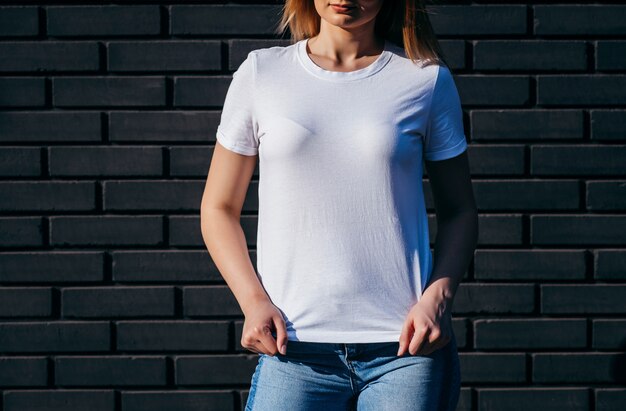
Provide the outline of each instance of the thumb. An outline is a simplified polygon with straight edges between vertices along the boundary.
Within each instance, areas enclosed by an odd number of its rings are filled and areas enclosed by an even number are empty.
[[[277,338],[276,337],[277,348],[280,353],[284,355],[286,354],[287,336],[286,325],[282,316],[274,316],[273,319],[275,326],[276,330]]]
[[[410,341],[409,337],[413,327],[413,322],[408,320],[404,321],[400,337],[399,338],[399,349],[397,353],[397,357],[398,356],[402,355],[408,347]]]

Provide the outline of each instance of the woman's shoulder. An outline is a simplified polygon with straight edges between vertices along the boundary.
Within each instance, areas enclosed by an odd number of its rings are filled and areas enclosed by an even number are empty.
[[[283,70],[286,68],[285,64],[293,60],[292,57],[295,53],[296,49],[296,43],[289,43],[285,42],[280,44],[275,44],[265,47],[260,47],[250,50],[247,55],[246,60],[251,60],[254,67],[257,72],[262,71],[266,71],[274,69]]]
[[[285,41],[285,42],[279,44],[275,44],[265,47],[261,47],[253,49],[249,53],[255,55],[256,60],[266,60],[271,61],[276,59],[280,59],[289,55],[296,51],[295,50],[297,43],[289,43]]]
[[[447,68],[441,63],[436,61],[419,59],[415,60],[408,58],[403,48],[398,46],[393,46],[388,49],[393,55],[390,61],[388,71],[389,76],[401,84],[407,84],[421,89],[425,84],[429,84],[433,85],[439,75],[441,70]]]

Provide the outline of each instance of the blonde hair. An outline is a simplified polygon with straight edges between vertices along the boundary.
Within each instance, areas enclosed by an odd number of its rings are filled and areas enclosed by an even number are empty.
[[[421,61],[426,65],[434,63],[447,66],[443,52],[435,35],[430,22],[427,11],[422,0],[385,0],[376,18],[375,33],[379,36],[403,48],[407,57],[414,62]],[[314,0],[285,0],[282,10],[282,15],[275,33],[282,35],[288,27],[291,34],[291,41],[294,42],[317,35],[320,30],[320,23],[321,19],[314,6]]]

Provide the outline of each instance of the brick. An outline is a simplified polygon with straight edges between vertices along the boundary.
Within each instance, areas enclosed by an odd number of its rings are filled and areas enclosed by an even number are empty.
[[[126,246],[131,245],[136,246],[163,245],[163,222],[161,216],[81,216],[69,217],[61,216],[59,217],[50,217],[50,244],[57,246],[104,246]]]
[[[0,176],[12,177],[41,176],[41,150],[36,147],[31,148],[27,147],[0,147]]]
[[[626,279],[626,251],[622,250],[594,250],[594,278],[601,280],[621,280]]]
[[[455,411],[472,411],[473,407],[472,405],[475,401],[473,397],[473,389],[468,387],[461,387],[460,391],[459,400]]]
[[[38,8],[33,6],[17,6],[15,7],[9,6],[0,7],[0,37],[9,36],[35,36],[39,33],[38,26]]]
[[[162,150],[158,147],[148,147],[144,146],[132,147],[125,146],[97,147],[80,146],[70,147],[50,147],[49,152],[49,168],[51,176],[160,176],[163,172]]]
[[[52,112],[0,112],[0,142],[18,142],[22,144],[26,142],[42,142],[101,141],[101,126],[100,113],[94,112],[50,111]]]
[[[507,106],[524,106],[531,103],[531,97],[530,92],[531,88],[530,77],[523,75],[464,75],[454,74],[454,80],[458,90],[462,105],[494,107]]]
[[[526,380],[526,361],[525,354],[521,353],[459,353],[461,376],[461,380],[464,384],[473,383],[524,383]]]
[[[157,76],[148,76],[134,77],[126,76],[94,77],[59,77],[53,78],[53,104],[58,107],[96,107],[109,106],[122,107],[145,106],[165,106],[166,95],[165,90],[165,78]]]
[[[62,314],[64,318],[131,317],[172,317],[175,313],[175,304],[174,289],[170,287],[132,287],[117,286],[113,287],[82,287],[62,288],[61,293],[61,302]]]
[[[169,232],[168,244],[178,247],[183,246],[204,246],[204,240],[202,236],[199,216],[170,216],[168,219],[168,234]]]
[[[587,315],[596,314],[609,314],[626,313],[626,300],[624,296],[626,292],[626,285],[620,284],[611,285],[599,284],[562,285],[550,284],[542,284],[540,287],[540,294],[541,312],[548,314],[583,314]]]
[[[565,406],[568,411],[587,411],[590,399],[589,390],[583,387],[537,387],[535,388],[481,388],[477,389],[478,401],[478,408],[482,411],[494,411],[499,410],[516,411],[541,409],[543,411],[559,411],[564,409]]]
[[[584,74],[569,74],[565,75],[537,75],[537,104],[547,107],[556,105],[579,106],[597,105],[602,106],[612,106],[620,104],[626,97],[626,75]]]
[[[89,72],[98,71],[100,64],[99,51],[97,42],[73,41],[51,41],[38,42],[34,41],[4,42],[0,43],[0,55],[12,57],[0,59],[0,72],[52,72],[75,71]]]
[[[180,211],[198,210],[201,203],[203,182],[182,180],[172,181],[167,180],[159,181],[155,180],[145,181],[134,180],[136,181],[109,181],[104,184],[104,208],[109,211],[114,210],[139,210],[148,211],[152,210],[162,212],[163,210]]]
[[[32,387],[36,386],[45,387],[47,384],[47,378],[48,372],[47,359],[44,357],[24,357],[20,358],[10,357],[2,357],[0,360],[0,384],[3,388],[10,387]],[[4,400],[6,401],[7,397],[5,393]]]
[[[235,320],[233,321],[234,325],[235,336],[234,341],[234,350],[237,352],[242,353],[249,354],[252,352],[242,347],[241,342],[243,334],[243,326],[245,321],[243,320]]]
[[[479,217],[479,234],[478,243],[481,245],[515,245],[522,244],[523,238],[523,224],[521,214],[513,214],[491,215],[481,214]]]
[[[108,321],[90,321],[86,322],[78,321],[64,321],[42,322],[28,321],[30,322],[10,322],[0,323],[0,350],[4,353],[24,353],[81,352],[96,352],[110,349],[110,326]]]
[[[579,246],[588,245],[621,245],[626,241],[626,216],[618,215],[609,215],[575,214],[573,215],[533,215],[530,220],[531,240],[532,244],[551,244],[570,245],[574,244]]]
[[[485,140],[506,140],[510,139],[519,140],[540,140],[583,139],[584,118],[582,110],[552,110],[530,109],[528,110],[473,110],[471,114],[472,134],[472,141]]]
[[[5,218],[0,218],[0,246],[5,247],[38,247],[44,245],[43,232],[43,221],[41,217],[7,217]]]
[[[543,36],[548,35],[583,35],[587,36],[602,35],[616,35],[623,34],[624,30],[623,22],[626,17],[626,7],[621,5],[598,5],[600,4],[586,5],[534,5],[534,34]]]
[[[587,209],[593,211],[597,210],[602,211],[604,210],[619,211],[626,209],[626,180],[610,180],[608,181],[586,181],[586,199]]]
[[[171,176],[180,177],[199,177],[206,178],[214,150],[214,147],[204,146],[171,146],[168,148],[169,156],[169,168]],[[259,173],[258,161],[252,176],[258,178]]]
[[[45,105],[45,79],[33,77],[5,77],[0,79],[0,107],[40,107]]]
[[[535,383],[617,383],[618,381],[614,369],[615,362],[618,361],[620,354],[588,352],[590,353],[539,353],[531,354],[532,360],[532,381]]]
[[[243,314],[235,297],[229,287],[225,286],[191,286],[183,288],[183,312],[185,317],[206,316],[241,316]]]
[[[167,411],[171,410],[198,411],[211,411],[232,410],[236,409],[234,403],[232,390],[191,391],[171,390],[167,391],[134,392],[126,391],[121,392],[121,409],[133,411]]]
[[[166,358],[162,356],[145,356],[139,357],[122,355],[124,356],[74,356],[70,357],[58,356],[54,358],[54,381],[56,385],[65,386],[116,386],[120,387],[137,386],[163,386],[167,383],[166,372]]]
[[[499,35],[527,34],[527,7],[520,5],[489,4],[489,5],[455,6],[451,5],[439,6],[441,5],[427,7],[429,18],[437,35]]]
[[[175,142],[200,142],[205,143],[215,141],[215,134],[219,121],[220,112],[184,111],[173,111],[169,112],[157,111],[145,112],[123,111],[119,112],[112,112],[109,116],[109,133],[111,141],[138,141],[142,142],[155,141],[162,142],[166,141]]]
[[[228,88],[232,80],[232,76],[214,76],[208,77],[198,76],[190,77],[176,76],[174,79],[174,92],[173,103],[175,107],[221,107],[224,102]]]
[[[591,120],[591,140],[621,140],[626,141],[623,130],[626,128],[626,110],[621,110],[613,109],[609,110],[596,109],[590,110]]]
[[[524,174],[525,162],[525,157],[524,146],[520,145],[508,145],[503,143],[495,145],[484,144],[468,147],[468,155],[470,166],[470,172],[472,176],[485,175],[496,175],[500,174],[511,175],[520,175]]]
[[[576,175],[585,176],[600,175],[605,176],[626,174],[626,145],[592,145],[586,144],[573,146],[563,145],[536,145],[531,147],[531,173],[537,175],[560,175],[571,176]]]
[[[525,280],[557,280],[561,281],[574,280],[584,280],[586,276],[586,256],[583,251],[573,250],[492,250],[480,249],[475,251],[474,262],[474,278],[481,280],[510,280],[514,281]]]
[[[626,69],[626,41],[597,41],[596,46],[596,54],[595,69],[601,71],[614,71]]]
[[[173,5],[170,9],[170,35],[233,35],[263,34],[267,35],[274,34],[280,11],[280,6],[276,5]]]
[[[592,319],[592,349],[600,349],[619,350],[623,348],[622,343],[626,338],[626,319]]]
[[[529,313],[534,311],[534,285],[530,284],[481,284],[461,283],[457,289],[453,305],[453,313]]]
[[[468,331],[469,325],[467,318],[460,318],[452,317],[452,328],[456,344],[458,348],[467,348],[469,345]]]
[[[107,42],[108,56],[108,70],[112,72],[142,71],[147,72],[156,71],[160,72],[167,71],[202,71],[219,70],[221,66],[221,42],[210,40],[170,40],[166,41]]]
[[[594,390],[595,392],[595,411],[612,411],[624,409],[626,406],[626,389],[620,388],[599,388]]]
[[[193,251],[187,250],[149,250],[145,251],[112,251],[112,277],[115,282],[151,282],[149,283],[178,281],[191,282],[223,281],[222,277],[212,261],[206,250]]]
[[[474,347],[479,350],[502,349],[524,349],[528,350],[543,349],[553,349],[557,348],[566,349],[585,348],[587,344],[587,332],[586,319],[556,319],[526,318],[524,319],[481,319],[474,321]]]
[[[250,384],[250,379],[258,362],[258,354],[254,353],[240,355],[213,355],[209,357],[189,356],[178,356],[174,358],[175,366],[175,381],[177,385],[191,386],[204,385],[243,384]]]
[[[85,181],[75,182],[53,181],[47,181],[35,182],[26,181],[22,182],[0,182],[0,211],[64,211],[95,210],[95,187],[93,182]]]
[[[114,390],[75,390],[68,389],[58,390],[49,390],[42,390],[4,391],[3,396],[3,411],[16,411],[28,409],[43,409],[57,411],[72,411],[79,410],[102,411],[109,411],[115,408],[115,394]]]
[[[224,351],[228,349],[229,337],[229,323],[225,321],[191,321],[185,320],[155,321],[120,321],[116,323],[117,337],[116,347],[123,351],[156,351],[160,352],[169,351]]]
[[[0,287],[0,317],[48,317],[52,315],[52,289],[48,287],[31,287],[27,288],[17,287]]]
[[[448,40],[444,39],[440,39],[440,44],[442,48],[446,61],[447,65],[453,70],[463,69],[467,68],[467,64],[466,45],[464,39],[452,39]]]
[[[40,252],[6,252],[0,253],[0,282],[36,282],[59,283],[80,281],[81,282],[95,282],[103,280],[104,260],[103,252],[93,251],[42,251]]]
[[[578,209],[581,194],[578,181],[561,179],[557,180],[533,180],[501,179],[499,180],[473,181],[473,188],[477,205],[480,210],[501,210],[505,211],[512,210],[567,210]]]
[[[586,45],[584,41],[561,40],[478,40],[474,42],[473,59],[473,68],[479,70],[537,71],[582,71],[587,69],[587,58]],[[516,58],[511,58],[512,54]]]
[[[160,34],[160,11],[158,5],[136,6],[120,6],[116,5],[110,6],[50,6],[46,7],[47,19],[47,27],[48,35],[56,37],[75,36],[117,36],[156,35]]]

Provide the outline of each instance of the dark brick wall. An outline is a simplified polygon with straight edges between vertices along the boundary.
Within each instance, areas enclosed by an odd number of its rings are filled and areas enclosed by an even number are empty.
[[[103,5],[73,2],[4,2],[0,9],[0,348],[0,411],[35,410],[76,411],[241,410],[257,358],[239,346],[243,315],[205,249],[199,228],[199,207],[222,105],[232,74],[251,49],[289,43],[274,34],[281,2],[242,4],[127,2]],[[538,4],[516,1],[490,3],[480,1],[436,6],[431,17],[453,70],[463,104],[475,191],[480,213],[480,244],[454,303],[454,325],[460,351],[463,385],[459,410],[622,410],[626,408],[626,10],[622,2]],[[253,180],[244,207],[242,221],[255,262],[256,184]],[[436,231],[431,196],[428,196],[432,239]]]

